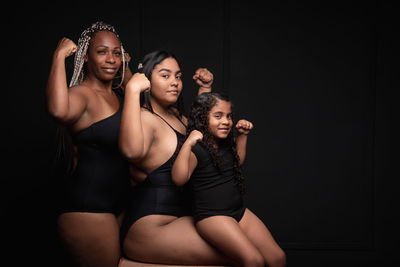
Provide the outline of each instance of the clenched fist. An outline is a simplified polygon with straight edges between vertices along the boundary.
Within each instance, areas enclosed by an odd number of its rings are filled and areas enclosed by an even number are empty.
[[[208,69],[204,68],[200,68],[198,69],[197,69],[193,77],[193,79],[198,86],[205,88],[211,88],[213,81],[213,75]]]
[[[239,133],[239,134],[243,134],[248,135],[249,133],[253,128],[253,124],[249,121],[242,119],[243,120],[239,120],[236,125],[236,128]]]

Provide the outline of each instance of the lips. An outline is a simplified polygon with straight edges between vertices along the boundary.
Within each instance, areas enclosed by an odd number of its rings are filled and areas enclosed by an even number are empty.
[[[166,91],[169,93],[174,95],[178,95],[179,91],[178,93],[178,90],[169,90],[171,91]]]
[[[230,128],[218,128],[219,131],[226,133],[230,131]]]
[[[102,70],[107,73],[112,74],[114,74],[115,73],[117,69],[115,68],[113,68],[109,67],[111,68],[103,67]]]

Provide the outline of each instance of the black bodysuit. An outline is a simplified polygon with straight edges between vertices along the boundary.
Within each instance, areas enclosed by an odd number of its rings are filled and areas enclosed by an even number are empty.
[[[190,178],[189,183],[192,189],[192,195],[193,215],[195,222],[211,216],[221,215],[233,217],[239,222],[245,211],[244,202],[238,186],[235,182],[233,165],[234,159],[229,147],[219,147],[218,154],[223,163],[223,171],[221,172],[214,166],[213,161],[208,151],[198,142],[192,149],[192,151],[195,155],[198,163]]]
[[[72,136],[73,142],[77,149],[77,164],[71,175],[65,179],[65,184],[63,185],[62,206],[62,212],[95,212],[120,214],[124,207],[130,186],[129,179],[129,166],[127,161],[123,158],[118,149],[118,136],[120,125],[123,97],[122,91],[115,90],[119,100],[120,104],[118,111],[111,116],[94,123],[87,128],[80,131]]]
[[[163,164],[147,175],[144,181],[132,187],[131,198],[129,201],[129,205],[126,211],[121,229],[121,241],[123,241],[129,229],[134,222],[145,216],[154,214],[175,216],[180,217],[190,214],[190,203],[187,201],[190,200],[184,187],[178,187],[172,180],[171,174],[173,162],[180,147],[186,137],[177,131],[166,121],[162,117],[155,113],[154,114],[162,119],[174,131],[177,136],[177,147],[174,154]]]

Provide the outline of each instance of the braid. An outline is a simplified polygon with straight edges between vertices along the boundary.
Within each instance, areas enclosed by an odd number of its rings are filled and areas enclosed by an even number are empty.
[[[119,88],[123,82],[125,71],[125,51],[122,45],[122,43],[114,27],[101,21],[97,21],[99,22],[94,23],[88,28],[82,32],[80,37],[78,41],[78,48],[75,54],[74,63],[74,69],[72,77],[69,86],[71,87],[81,83],[84,80],[85,76],[83,68],[84,63],[84,59],[87,53],[89,47],[90,41],[94,33],[101,31],[108,31],[114,33],[119,40],[121,44],[122,62],[122,77],[121,81],[118,86]]]

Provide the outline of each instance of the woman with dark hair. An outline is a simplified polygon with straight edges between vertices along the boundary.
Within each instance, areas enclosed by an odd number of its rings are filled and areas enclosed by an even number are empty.
[[[73,266],[116,267],[119,261],[121,253],[119,236],[120,226],[119,219],[125,204],[129,186],[129,165],[118,151],[118,136],[123,100],[123,93],[120,87],[124,79],[126,63],[124,50],[118,35],[113,26],[102,22],[96,22],[82,32],[77,46],[72,40],[63,37],[59,42],[54,54],[46,90],[47,109],[51,117],[55,119],[62,129],[66,129],[64,140],[70,140],[69,147],[60,142],[60,147],[69,153],[62,157],[64,168],[62,172],[57,173],[61,186],[59,194],[61,200],[57,225],[60,238],[67,251]],[[65,59],[75,53],[74,70],[69,87],[67,83],[65,64]],[[113,88],[113,83],[117,84],[117,88]],[[120,82],[119,73],[123,74]]]
[[[246,120],[239,120],[234,127],[232,105],[228,97],[215,93],[204,93],[194,100],[188,119],[187,139],[182,146],[173,165],[172,172],[173,181],[180,187],[190,181],[193,212],[196,228],[202,237],[231,259],[234,266],[256,267],[254,266],[284,267],[286,263],[285,254],[276,242],[267,228],[257,216],[245,207],[242,195],[244,194],[244,180],[241,170],[246,154],[247,137],[253,127],[252,123]]]
[[[186,119],[183,115],[181,102],[182,96],[182,72],[176,57],[166,51],[156,51],[145,56],[143,61],[142,73],[135,73],[126,86],[125,93],[124,108],[122,114],[120,133],[120,149],[131,164],[131,173],[133,186],[131,204],[127,209],[121,231],[123,250],[126,257],[138,261],[156,263],[198,265],[223,264],[228,262],[223,256],[199,236],[194,226],[193,219],[190,215],[189,199],[184,188],[176,186],[172,181],[171,172],[173,161],[186,132]],[[200,87],[198,93],[210,91],[213,78],[211,73],[205,69],[199,69],[193,78]]]

